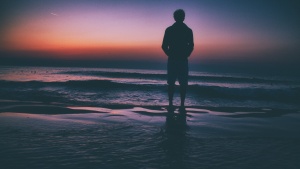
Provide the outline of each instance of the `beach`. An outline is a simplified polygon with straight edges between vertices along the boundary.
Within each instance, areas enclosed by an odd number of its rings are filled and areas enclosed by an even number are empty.
[[[164,72],[156,71],[124,71],[117,70],[62,68],[5,68],[1,69],[0,110],[0,161],[2,169],[21,168],[165,168],[262,168],[284,168],[293,169],[299,168],[300,136],[300,116],[298,88],[299,81],[295,80],[274,78],[270,79],[241,76],[208,74],[191,74],[191,84],[187,99],[185,111],[180,111],[176,105],[174,111],[168,110],[164,76]]]
[[[176,108],[174,115],[170,115],[165,107],[124,107],[120,106],[100,107],[64,107],[56,105],[44,105],[37,103],[7,103],[11,106],[1,106],[0,122],[1,138],[1,163],[3,168],[296,168],[300,166],[299,160],[300,140],[299,136],[300,120],[299,112],[284,112],[284,110],[246,110],[240,109],[241,113],[234,109],[226,112],[220,108],[219,110],[209,110],[203,107],[187,107],[185,118]]]

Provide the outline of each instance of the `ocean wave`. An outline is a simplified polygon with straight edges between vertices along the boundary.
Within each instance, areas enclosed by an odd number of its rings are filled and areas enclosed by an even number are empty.
[[[279,89],[254,88],[230,88],[226,87],[210,86],[205,86],[191,85],[193,86],[189,86],[189,90],[194,94],[198,95],[200,97],[221,98],[227,99],[242,100],[264,100],[284,102],[288,102],[299,103],[300,101],[300,87],[287,88]]]
[[[101,88],[119,88],[126,86],[126,84],[117,83],[107,80],[73,80],[62,82],[52,82],[32,81],[6,81],[2,80],[1,82],[0,80],[0,86],[5,87],[27,87],[31,88],[40,87],[47,87],[45,86],[54,87],[69,87],[84,88],[88,89]]]
[[[69,92],[75,89],[78,91],[87,92],[91,91],[94,92],[112,91],[117,92],[128,92],[132,91],[144,93],[153,91],[158,92],[167,92],[167,85],[159,84],[137,84],[119,83],[107,80],[68,81],[64,82],[51,82],[29,81],[23,82],[9,81],[5,81],[1,80],[0,83],[1,88],[0,90],[2,94],[4,90],[5,91],[17,91],[23,89],[41,89],[49,87],[56,88],[54,87],[62,88],[66,91]],[[300,103],[300,87],[294,87],[277,89],[269,88],[234,88],[214,86],[193,85],[189,85],[188,90],[189,94],[196,98],[219,98],[223,99],[246,100],[267,100],[274,101],[285,102]]]
[[[272,79],[268,79],[253,77],[230,76],[225,76],[205,75],[189,75],[189,80],[194,80],[206,82],[225,82],[246,83],[257,83],[278,84],[288,84],[292,82],[294,84],[298,84],[300,85],[299,81],[284,80]],[[134,72],[136,73],[130,72],[118,72],[98,71],[67,71],[63,72],[59,72],[59,74],[83,75],[86,76],[96,76],[112,78],[126,78],[147,79],[156,79],[163,80],[167,79],[167,75],[162,73],[142,73]]]

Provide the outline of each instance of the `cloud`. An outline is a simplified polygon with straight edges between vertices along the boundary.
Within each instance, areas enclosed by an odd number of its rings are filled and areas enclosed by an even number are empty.
[[[50,13],[51,15],[58,16],[58,14],[54,13]]]

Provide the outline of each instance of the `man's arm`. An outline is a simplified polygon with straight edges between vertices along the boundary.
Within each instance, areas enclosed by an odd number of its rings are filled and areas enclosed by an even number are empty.
[[[162,47],[163,50],[166,55],[169,56],[169,35],[167,34],[169,34],[167,29],[166,29],[163,40]]]
[[[194,46],[193,33],[191,29],[190,32],[188,40],[188,58],[190,56],[194,48]]]

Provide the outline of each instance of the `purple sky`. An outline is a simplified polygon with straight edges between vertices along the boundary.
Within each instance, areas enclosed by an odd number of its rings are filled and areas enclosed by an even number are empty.
[[[182,1],[178,0],[152,1],[141,0],[137,1],[90,1],[58,1],[42,1],[8,2],[4,3],[0,20],[2,24],[0,31],[1,58],[8,57],[9,54],[14,55],[25,52],[29,55],[37,58],[42,57],[69,58],[117,59],[158,60],[164,57],[161,46],[164,30],[175,22],[172,17],[174,10],[181,8],[186,11],[186,18],[185,23],[194,31],[195,49],[191,57],[193,61],[203,61],[238,60],[266,62],[270,61],[285,62],[299,62],[299,18],[298,4],[292,2],[268,1],[261,2],[259,1],[243,2],[231,0],[227,1]]]

